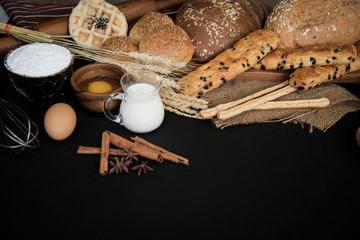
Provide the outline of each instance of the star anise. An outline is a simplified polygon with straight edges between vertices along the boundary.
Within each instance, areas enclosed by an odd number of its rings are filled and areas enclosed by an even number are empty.
[[[133,151],[133,147],[131,147],[128,149],[124,144],[123,148],[126,153],[125,158],[125,160],[129,160],[132,161],[134,160],[138,161],[138,157],[137,157],[139,154]]]
[[[118,174],[120,173],[121,174],[124,172],[129,173],[128,166],[133,162],[130,160],[126,160],[125,157],[123,157],[120,159],[117,157],[110,158],[116,161],[109,161],[109,163],[112,167],[109,171],[109,175],[113,173]]]
[[[143,161],[142,163],[131,168],[131,169],[135,171],[137,170],[138,172],[139,177],[143,171],[144,175],[145,173],[146,175],[147,171],[153,171],[153,169],[146,164],[148,163]]]

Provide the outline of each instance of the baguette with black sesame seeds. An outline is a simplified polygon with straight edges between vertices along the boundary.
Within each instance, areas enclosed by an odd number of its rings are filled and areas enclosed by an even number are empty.
[[[357,56],[351,63],[326,66],[309,67],[296,69],[289,77],[289,84],[299,90],[306,90],[314,87],[324,82],[327,82],[339,78],[347,73],[359,71],[360,69],[360,56]],[[360,46],[357,46],[355,50],[360,51]]]
[[[341,46],[327,45],[321,45],[317,46],[308,46],[303,48],[291,49],[277,49],[265,57],[261,60],[253,67],[254,69],[269,70],[286,70],[299,68],[311,66],[343,64],[347,64],[355,61],[355,57],[357,56],[357,51],[354,45]]]
[[[191,96],[200,96],[218,87],[225,82],[233,78],[240,73],[244,72],[250,68],[266,55],[277,48],[280,42],[278,36],[272,31],[264,29],[260,29],[252,32],[234,44],[233,48],[228,49],[218,55],[213,59],[190,73],[179,80],[178,84],[181,88],[183,94]]]

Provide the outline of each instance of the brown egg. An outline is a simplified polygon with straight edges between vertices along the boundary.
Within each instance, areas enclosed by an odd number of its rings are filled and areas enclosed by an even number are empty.
[[[44,126],[47,133],[52,139],[57,140],[63,140],[70,136],[74,130],[76,125],[77,120],[76,113],[70,105],[63,103],[56,103],[49,108],[46,113],[44,119]]]

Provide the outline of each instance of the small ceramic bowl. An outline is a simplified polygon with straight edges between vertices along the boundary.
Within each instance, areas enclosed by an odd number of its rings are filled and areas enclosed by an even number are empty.
[[[73,89],[75,95],[80,104],[90,111],[97,112],[103,112],[103,104],[105,99],[111,94],[117,92],[122,92],[122,88],[120,84],[120,79],[126,71],[120,67],[111,64],[103,63],[92,63],[79,68],[73,74],[71,78],[71,85]],[[103,81],[107,82],[111,85],[113,90],[109,92],[103,93],[92,93],[87,90],[89,84],[96,81]],[[110,106],[110,110],[119,107],[120,101],[114,101]]]
[[[73,72],[74,56],[69,50],[64,47],[53,44],[45,43],[29,43],[21,46],[9,52],[4,59],[4,64],[8,76],[12,84],[19,94],[32,103],[38,103],[45,104],[50,103],[63,96],[65,91],[65,87],[68,80]]]

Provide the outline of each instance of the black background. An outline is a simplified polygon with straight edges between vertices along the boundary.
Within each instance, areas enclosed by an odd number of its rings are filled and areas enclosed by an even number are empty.
[[[138,135],[150,142],[190,159],[190,166],[179,165],[166,161],[161,164],[151,161],[147,161],[154,171],[140,177],[133,170],[129,174],[100,176],[99,171],[99,155],[76,155],[78,145],[101,146],[101,132],[109,130],[128,139],[137,135],[106,119],[102,113],[92,113],[79,105],[69,89],[66,96],[62,101],[70,104],[77,112],[77,126],[72,135],[64,141],[54,141],[46,135],[43,125],[43,118],[48,106],[32,106],[18,96],[10,84],[2,63],[0,97],[21,106],[39,126],[40,147],[36,150],[15,154],[6,148],[0,148],[1,190],[2,202],[1,206],[2,232],[15,238],[38,237],[69,239],[75,237],[97,239],[136,239],[140,237],[155,239],[201,239],[206,238],[227,239],[231,238],[256,239],[320,239],[358,239],[360,235],[360,149],[356,144],[354,134],[360,123],[360,112],[349,113],[325,133],[316,130],[310,134],[308,128],[293,124],[270,123],[231,127],[221,130],[214,127],[210,121],[190,119],[166,111],[164,122],[160,128],[151,133]],[[343,85],[360,97],[359,85]],[[76,60],[76,68],[87,63]]]

